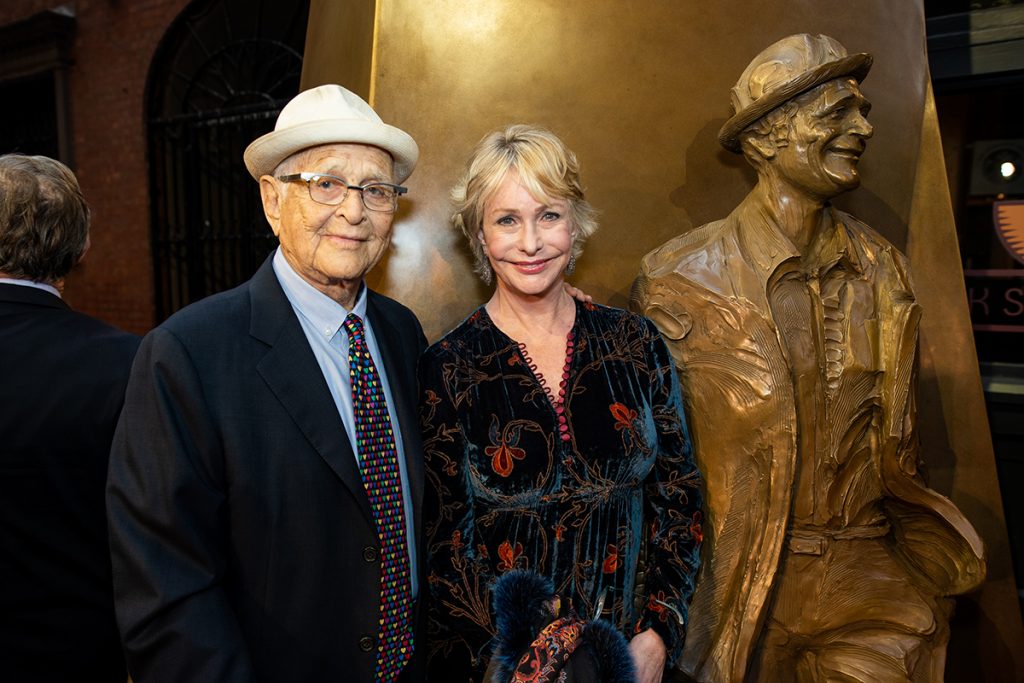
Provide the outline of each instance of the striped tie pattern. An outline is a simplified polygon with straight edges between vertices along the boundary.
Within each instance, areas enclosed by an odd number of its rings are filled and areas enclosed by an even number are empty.
[[[363,482],[376,522],[380,545],[381,575],[380,617],[377,650],[376,680],[380,682],[395,681],[414,650],[411,627],[411,586],[401,482],[395,441],[380,378],[367,348],[362,320],[356,314],[348,314],[344,326],[349,336],[349,360],[356,433]]]

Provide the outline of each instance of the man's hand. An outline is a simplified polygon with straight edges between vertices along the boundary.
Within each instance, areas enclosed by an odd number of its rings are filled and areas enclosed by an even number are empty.
[[[663,675],[666,657],[666,648],[659,634],[651,629],[647,629],[634,637],[629,643],[629,647],[635,666],[637,683],[661,683]]]
[[[593,297],[585,293],[581,290],[565,281],[563,284],[566,293],[583,303],[593,303]]]

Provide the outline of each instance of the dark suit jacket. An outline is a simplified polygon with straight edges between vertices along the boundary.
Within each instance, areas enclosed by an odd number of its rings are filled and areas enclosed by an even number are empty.
[[[12,681],[59,681],[74,680],[125,681],[125,668],[114,620],[103,492],[109,450],[138,338],[71,310],[60,298],[39,289],[0,283],[0,678]]]
[[[375,524],[345,429],[311,348],[268,260],[248,283],[182,310],[144,338],[129,384],[126,403],[113,446],[108,484],[109,518],[117,611],[130,671],[136,681],[373,681],[379,606],[379,568]],[[415,365],[426,340],[413,313],[389,298],[369,291],[368,311],[386,368],[402,433],[417,527],[423,484],[421,445],[417,419]]]

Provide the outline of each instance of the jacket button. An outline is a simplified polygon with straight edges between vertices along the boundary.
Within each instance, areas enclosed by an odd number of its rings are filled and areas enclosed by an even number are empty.
[[[362,552],[363,559],[368,563],[372,563],[377,561],[378,556],[377,549],[372,546],[365,546]]]
[[[366,652],[370,652],[374,647],[374,639],[369,636],[364,636],[359,639],[359,646],[362,651]]]

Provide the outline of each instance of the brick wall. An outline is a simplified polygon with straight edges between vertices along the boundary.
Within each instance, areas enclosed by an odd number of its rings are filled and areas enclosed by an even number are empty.
[[[92,248],[83,263],[69,277],[64,296],[72,307],[131,331],[144,334],[154,323],[144,96],[147,78],[157,46],[170,25],[190,0],[79,0],[73,4],[77,23],[70,52],[73,63],[68,72],[73,166],[93,213]],[[0,26],[64,4],[55,0],[5,0],[0,7]]]

